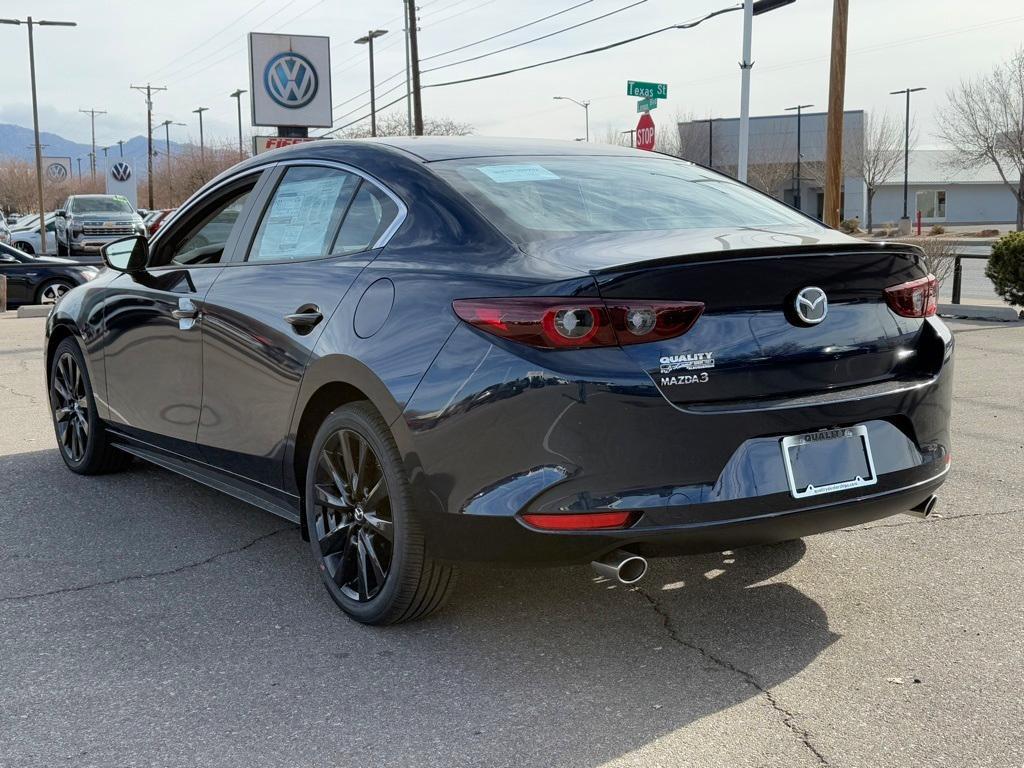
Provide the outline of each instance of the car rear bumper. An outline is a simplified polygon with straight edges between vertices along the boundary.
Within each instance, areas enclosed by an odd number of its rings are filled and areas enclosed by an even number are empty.
[[[579,532],[554,532],[531,529],[520,518],[446,515],[433,518],[429,532],[432,556],[443,560],[535,564],[565,565],[589,562],[617,549],[623,549],[649,558],[721,551],[745,546],[775,543],[864,524],[909,511],[934,495],[945,479],[948,469],[948,464],[937,475],[909,486],[838,500],[820,497],[815,504],[797,508],[786,508],[787,498],[774,499],[781,508],[770,513],[748,514],[702,523],[669,524],[618,530]]]
[[[927,321],[922,346],[934,367],[916,378],[884,381],[793,396],[681,406],[666,401],[645,373],[623,362],[621,350],[611,349],[584,355],[536,355],[493,343],[464,327],[455,331],[414,394],[395,430],[434,554],[445,559],[566,563],[588,561],[620,546],[647,555],[699,552],[794,538],[858,524],[906,511],[926,500],[943,481],[950,462],[949,425],[952,384],[953,337],[940,321]],[[878,484],[799,499],[791,495],[780,444],[785,436],[863,424],[869,435]],[[534,530],[521,521],[524,514],[575,514],[613,510],[637,512],[635,524],[626,530],[559,532]],[[565,361],[565,371],[551,367]]]

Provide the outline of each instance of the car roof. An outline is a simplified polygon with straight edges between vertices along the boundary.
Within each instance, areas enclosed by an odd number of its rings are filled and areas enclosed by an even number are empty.
[[[467,136],[400,136],[359,139],[324,140],[297,144],[273,150],[250,159],[245,165],[254,165],[264,161],[288,157],[329,156],[334,149],[341,153],[357,147],[363,151],[376,149],[393,152],[397,151],[406,156],[427,162],[466,158],[514,156],[623,156],[644,157],[659,156],[655,153],[609,144],[554,140]]]

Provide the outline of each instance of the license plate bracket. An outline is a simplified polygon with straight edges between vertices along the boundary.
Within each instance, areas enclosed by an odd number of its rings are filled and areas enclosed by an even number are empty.
[[[867,428],[863,424],[857,426],[806,433],[782,438],[780,444],[791,496],[798,499],[877,484],[877,479]]]

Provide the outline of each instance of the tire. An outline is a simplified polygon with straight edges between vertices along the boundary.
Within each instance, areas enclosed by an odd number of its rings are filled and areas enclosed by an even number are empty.
[[[36,293],[36,304],[56,304],[69,291],[76,286],[71,281],[60,279],[54,279],[47,282],[40,286]]]
[[[54,428],[60,454],[68,468],[77,474],[90,475],[119,471],[129,465],[132,457],[111,445],[104,426],[97,414],[94,397],[81,349],[74,338],[65,338],[58,346],[53,356],[48,382],[48,392]]]
[[[385,421],[368,402],[357,402],[338,408],[326,418],[314,440],[307,469],[305,487],[305,514],[311,549],[327,591],[336,604],[355,621],[371,625],[386,625],[422,618],[444,605],[456,582],[456,567],[432,560],[427,553],[424,535],[412,505],[410,488],[397,447]]]

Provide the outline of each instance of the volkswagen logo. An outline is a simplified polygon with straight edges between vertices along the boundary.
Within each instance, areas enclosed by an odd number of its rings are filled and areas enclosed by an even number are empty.
[[[264,68],[263,79],[265,90],[274,102],[285,108],[296,109],[304,107],[310,103],[316,95],[318,87],[318,77],[315,69],[309,59],[297,53],[285,52],[273,56]]]
[[[131,168],[127,163],[119,161],[111,167],[111,175],[117,182],[126,182],[131,178],[132,172]]]
[[[794,304],[796,314],[800,321],[809,325],[816,325],[824,320],[828,312],[828,301],[826,293],[819,287],[806,287],[797,294]]]
[[[67,167],[60,163],[52,163],[46,167],[46,177],[53,181],[62,181],[66,179],[68,175]]]

